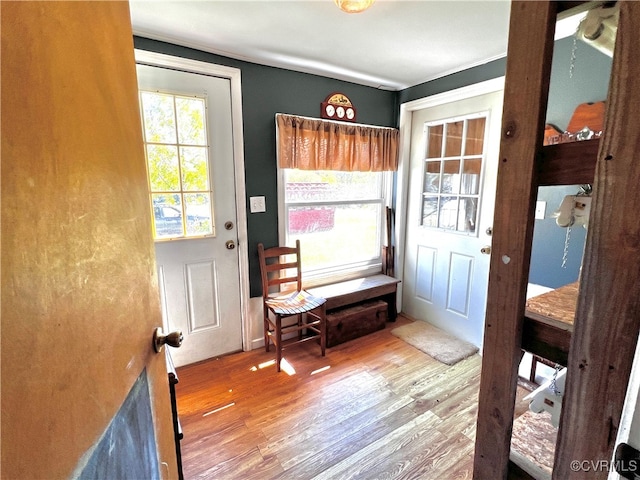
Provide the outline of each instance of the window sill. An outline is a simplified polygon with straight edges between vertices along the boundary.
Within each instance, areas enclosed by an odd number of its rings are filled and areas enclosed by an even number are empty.
[[[312,288],[353,279],[360,278],[381,273],[382,269],[382,263],[376,263],[370,265],[344,270],[329,272],[317,272],[312,275],[305,275],[303,272],[303,283],[305,288]]]

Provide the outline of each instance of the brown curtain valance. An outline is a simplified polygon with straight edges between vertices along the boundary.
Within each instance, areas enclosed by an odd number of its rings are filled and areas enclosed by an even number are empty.
[[[306,170],[371,171],[395,171],[398,167],[398,145],[399,133],[397,129],[344,123],[282,114],[277,114],[278,140],[277,144],[279,164],[280,168],[292,168]]]

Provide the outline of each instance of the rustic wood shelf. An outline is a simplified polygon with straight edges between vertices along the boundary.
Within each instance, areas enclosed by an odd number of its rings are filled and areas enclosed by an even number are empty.
[[[538,186],[585,184],[593,183],[600,139],[596,138],[591,140],[572,142],[544,146],[537,162],[537,182]]]
[[[523,324],[522,349],[563,366],[567,365],[570,344],[579,290],[579,283],[575,282],[531,298],[525,304],[525,316]]]

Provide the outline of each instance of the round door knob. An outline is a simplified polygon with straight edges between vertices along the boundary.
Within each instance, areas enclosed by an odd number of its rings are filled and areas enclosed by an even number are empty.
[[[480,250],[482,254],[487,254],[487,255],[491,253],[491,247],[490,246],[486,246],[482,247],[481,250]]]
[[[163,346],[166,344],[176,348],[180,347],[182,343],[184,337],[181,331],[176,331],[166,334],[164,334],[161,327],[157,327],[154,331],[153,336],[153,343],[155,351],[159,353],[163,350]]]
[[[232,240],[228,240],[225,244],[226,248],[230,250],[233,250],[235,247],[235,242]]]

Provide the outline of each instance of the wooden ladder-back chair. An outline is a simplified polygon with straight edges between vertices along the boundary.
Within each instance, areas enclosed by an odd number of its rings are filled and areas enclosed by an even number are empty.
[[[265,249],[262,243],[258,243],[258,250],[262,281],[264,316],[264,334],[265,350],[269,351],[271,342],[275,345],[277,371],[281,371],[281,362],[284,336],[293,332],[297,333],[297,339],[287,339],[287,344],[304,342],[315,339],[319,339],[322,356],[325,356],[326,342],[326,299],[314,296],[302,289],[300,249],[300,241],[296,240],[296,247],[274,247]]]

